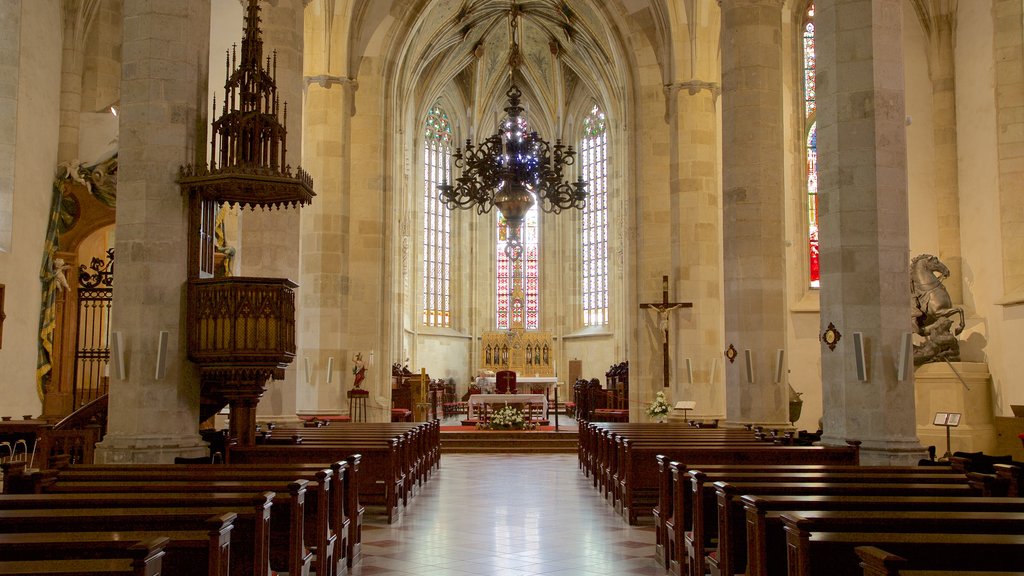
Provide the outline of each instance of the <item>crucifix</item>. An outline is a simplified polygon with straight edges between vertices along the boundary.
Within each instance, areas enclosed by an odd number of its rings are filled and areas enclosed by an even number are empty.
[[[657,310],[658,317],[658,324],[663,333],[663,384],[666,388],[670,386],[669,343],[669,313],[675,309],[692,307],[692,303],[688,302],[669,302],[668,289],[668,277],[666,274],[663,278],[663,298],[661,302],[649,303],[641,303],[639,307]]]

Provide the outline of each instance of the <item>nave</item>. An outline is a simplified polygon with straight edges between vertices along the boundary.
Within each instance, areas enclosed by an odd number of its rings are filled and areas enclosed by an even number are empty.
[[[368,515],[363,525],[363,560],[352,569],[353,576],[531,576],[663,575],[652,556],[655,540],[654,526],[629,526],[603,502],[586,477],[578,470],[576,454],[503,454],[497,455],[445,454],[433,481],[425,484],[415,503],[396,523],[388,526],[380,515]]]

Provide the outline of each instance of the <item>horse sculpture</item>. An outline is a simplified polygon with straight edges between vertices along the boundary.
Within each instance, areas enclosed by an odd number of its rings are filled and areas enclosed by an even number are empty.
[[[918,334],[926,338],[925,343],[920,346],[915,346],[915,365],[944,360],[959,361],[959,345],[955,336],[960,334],[965,327],[965,315],[962,307],[953,306],[951,299],[943,283],[950,273],[948,268],[935,256],[928,254],[921,254],[913,259],[910,267],[912,299],[914,306],[912,316]],[[959,324],[953,328],[953,316],[959,318]]]

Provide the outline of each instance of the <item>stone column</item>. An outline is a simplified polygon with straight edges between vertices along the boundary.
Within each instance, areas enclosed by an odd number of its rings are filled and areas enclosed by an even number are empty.
[[[10,253],[12,248],[15,169],[18,111],[18,101],[21,46],[21,29],[22,1],[0,2],[0,53],[7,55],[0,63],[0,253]]]
[[[1021,73],[1024,62],[1021,23],[1024,18],[1024,7],[1020,1],[1008,0],[993,0],[992,6],[994,27],[996,126],[997,130],[999,199],[1001,217],[1003,288],[1006,295],[1000,303],[1009,305],[1024,302],[1024,242],[1024,196],[1021,192],[1021,183],[1024,179],[1024,97],[1024,77]]]
[[[348,181],[348,136],[351,120],[352,101],[356,87],[353,81],[338,76],[320,75],[307,78],[305,139],[307,152],[304,164],[313,176],[318,194],[312,205],[302,210],[303,249],[301,259],[301,283],[304,287],[301,300],[302,316],[300,338],[301,345],[313,362],[324,368],[318,385],[299,410],[328,414],[347,410],[344,392],[352,387],[352,353],[342,346],[344,321],[342,308],[347,292],[347,263],[344,257],[348,229],[347,208],[341,193],[343,183]],[[387,363],[375,358],[376,365],[367,367],[372,379],[374,370],[387,370]],[[326,368],[330,358],[334,359],[332,384],[327,385]]]
[[[303,26],[304,12],[302,0],[278,0],[274,2],[260,2],[264,60],[269,56],[272,62],[276,55],[276,82],[282,107],[287,109],[287,161],[294,169],[302,163],[303,74]],[[300,241],[300,210],[291,207],[282,209],[246,211],[240,215],[240,272],[242,276],[273,277],[295,280],[299,279]],[[259,405],[258,412],[278,420],[295,416],[300,389],[306,386],[306,351],[299,342],[295,359],[285,372],[285,379],[268,381],[267,392]],[[302,306],[297,306],[297,326],[301,325],[303,314]],[[301,283],[296,292],[296,302],[302,302],[303,288]],[[314,191],[319,192],[316,180],[314,180]],[[310,358],[310,367],[315,369],[316,365]],[[312,202],[321,200],[319,194]]]
[[[675,299],[694,302],[694,309],[682,311],[674,320],[680,329],[673,336],[672,364],[679,393],[674,399],[696,401],[696,407],[688,415],[722,419],[725,413],[721,344],[722,340],[721,257],[720,210],[718,189],[717,110],[721,86],[706,81],[690,80],[666,87],[666,93],[672,148],[670,167],[670,196],[678,201],[673,202],[679,223],[673,226],[673,259],[681,276],[675,292]],[[688,383],[687,358],[691,361],[693,381]]]
[[[775,379],[777,352],[786,348],[786,326],[784,210],[783,106],[782,93],[782,0],[722,0],[722,91],[723,139],[722,152],[723,198],[725,347],[736,352],[734,361],[723,360],[726,370],[726,417],[731,422],[789,426],[786,378]]]
[[[208,451],[199,434],[199,386],[193,365],[187,360],[184,300],[184,285],[187,274],[187,202],[175,181],[181,164],[203,160],[205,147],[207,64],[209,40],[210,0],[184,0],[172,3],[125,0],[123,7],[124,27],[121,92],[119,173],[117,215],[117,278],[113,296],[111,334],[122,337],[123,374],[111,373],[108,433],[96,450],[96,462],[171,462],[175,456],[202,456]],[[157,347],[160,330],[170,332],[165,377],[156,379]]]
[[[63,16],[63,57],[61,74],[60,127],[60,135],[58,145],[58,162],[67,162],[78,158],[80,117],[82,110],[82,93],[83,59],[86,39],[90,27],[101,3],[97,2],[90,3],[77,0],[62,0]]]
[[[935,11],[930,17],[929,52],[929,71],[932,84],[934,136],[934,190],[938,216],[938,257],[949,269],[950,275],[944,284],[953,302],[963,302],[963,281],[961,247],[958,172],[957,126],[954,53],[955,2],[952,8],[948,2],[937,2],[931,6]]]
[[[901,336],[910,330],[910,301],[908,291],[909,231],[907,187],[904,82],[902,47],[902,0],[823,0],[816,3],[816,37],[818,52],[818,141],[820,176],[821,260],[821,331],[833,324],[841,336],[832,349],[823,341],[821,348],[823,389],[823,443],[840,446],[848,439],[862,440],[861,464],[909,464],[925,455],[916,437],[913,377],[898,382],[896,371]],[[854,351],[854,336],[856,332],[863,334],[866,381],[858,380]]]

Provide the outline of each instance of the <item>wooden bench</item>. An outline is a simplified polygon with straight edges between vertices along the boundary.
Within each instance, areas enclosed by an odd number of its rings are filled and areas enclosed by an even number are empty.
[[[237,514],[214,508],[108,508],[74,509],[65,508],[45,509],[0,510],[0,533],[18,535],[37,533],[98,531],[107,532],[127,530],[153,532],[200,531],[204,536],[201,543],[206,555],[200,567],[201,571],[189,571],[189,573],[206,573],[211,567],[218,576],[226,576],[230,573],[229,564],[231,543],[230,537]],[[185,570],[196,558],[194,549],[184,553],[179,549],[171,548],[174,553],[164,557],[165,569]],[[166,546],[163,552],[170,552]]]
[[[130,559],[129,549],[140,542],[164,538],[168,540],[162,563],[162,572],[169,574],[178,574],[186,576],[229,576],[232,572],[230,564],[231,555],[230,538],[232,524],[222,515],[209,519],[209,530],[101,531],[0,534],[0,557],[24,560],[57,560],[70,561],[84,559],[115,558],[121,556]]]
[[[34,560],[0,561],[0,575],[9,576],[34,576],[42,574],[53,576],[160,576],[162,572],[162,562],[164,555],[164,548],[168,542],[167,538],[161,537],[135,543],[125,549],[124,558]]]
[[[1004,576],[1019,575],[1020,571],[960,570],[950,570],[946,569],[930,570],[908,569],[910,563],[906,559],[882,550],[873,546],[862,546],[854,548],[861,561],[860,565],[863,570],[863,576]]]
[[[67,509],[85,509],[110,508],[182,508],[205,507],[220,509],[231,509],[236,515],[231,536],[233,554],[232,573],[237,575],[266,574],[269,570],[271,520],[271,508],[275,495],[272,491],[260,494],[244,493],[212,493],[208,494],[186,493],[113,493],[85,494],[72,493],[60,494],[20,494],[0,496],[0,510],[24,510],[62,508]]]
[[[808,497],[851,497],[856,496],[874,499],[882,503],[887,497],[944,499],[951,498],[977,498],[975,491],[968,486],[946,485],[888,484],[851,484],[737,483],[731,489],[737,494],[744,494],[739,498],[746,508],[747,570],[752,576],[764,576],[785,570],[785,539],[779,515],[770,512],[759,517],[750,509],[752,498],[766,496],[772,499],[786,497],[797,499]]]
[[[270,565],[275,570],[301,574],[303,570],[308,572],[312,561],[311,546],[306,545],[305,528],[307,524],[306,498],[310,493],[318,494],[322,487],[322,483],[299,480],[290,482],[271,480],[231,481],[208,481],[198,479],[194,481],[172,481],[162,482],[158,480],[94,482],[56,482],[48,487],[49,493],[86,494],[118,493],[128,491],[136,493],[185,493],[194,494],[222,492],[251,494],[266,491],[277,492],[271,512],[269,547]],[[324,518],[326,514],[324,507],[314,503],[317,518]],[[329,556],[326,552],[322,557],[325,562]],[[325,498],[321,497],[316,501],[324,502]],[[241,513],[236,506],[235,511]]]
[[[731,569],[733,573],[746,572],[754,576],[766,576],[768,569],[770,548],[773,558],[779,558],[785,545],[784,533],[780,517],[783,512],[813,510],[839,510],[1000,511],[1024,512],[1024,499],[1004,499],[969,496],[962,497],[910,495],[883,496],[843,495],[837,496],[815,495],[751,495],[727,483],[717,483],[716,487],[719,509],[719,531],[716,557],[718,565],[712,564],[711,574],[724,574]],[[772,565],[781,566],[786,561],[782,560]]]
[[[783,514],[787,535],[788,576],[826,575],[831,576],[860,576],[862,573],[855,550],[859,546],[877,546],[900,556],[925,569],[950,570],[1009,570],[1020,571],[1024,566],[1020,553],[1024,546],[1024,535],[1019,534],[1021,527],[1017,519],[1004,522],[964,516],[959,520],[953,516],[967,513],[952,512],[948,513],[929,513],[940,517],[921,521],[935,529],[945,526],[946,532],[913,532],[913,522],[900,522],[897,533],[880,525],[877,531],[855,532],[840,532],[828,531],[829,521],[815,520],[797,515]],[[989,530],[1003,528],[1015,533],[975,533],[971,524],[979,523]],[[872,524],[864,523],[866,528],[872,528]],[[839,527],[843,522],[834,522]]]
[[[970,488],[962,475],[954,474],[907,473],[901,474],[868,469],[855,472],[848,471],[849,467],[839,467],[838,471],[820,472],[775,472],[773,467],[762,472],[736,471],[727,470],[708,474],[700,470],[690,470],[685,474],[690,480],[690,510],[684,510],[685,500],[680,504],[679,511],[684,522],[688,522],[689,530],[682,531],[686,557],[694,567],[694,573],[703,575],[706,568],[708,551],[716,548],[713,542],[718,540],[721,524],[725,523],[723,533],[729,533],[730,529],[728,514],[719,520],[717,488],[722,486],[721,482],[731,482],[740,485],[744,482],[799,484],[860,485],[870,485],[898,491],[901,485],[937,487],[951,487],[954,493],[969,494]],[[672,535],[676,544],[679,531]]]

